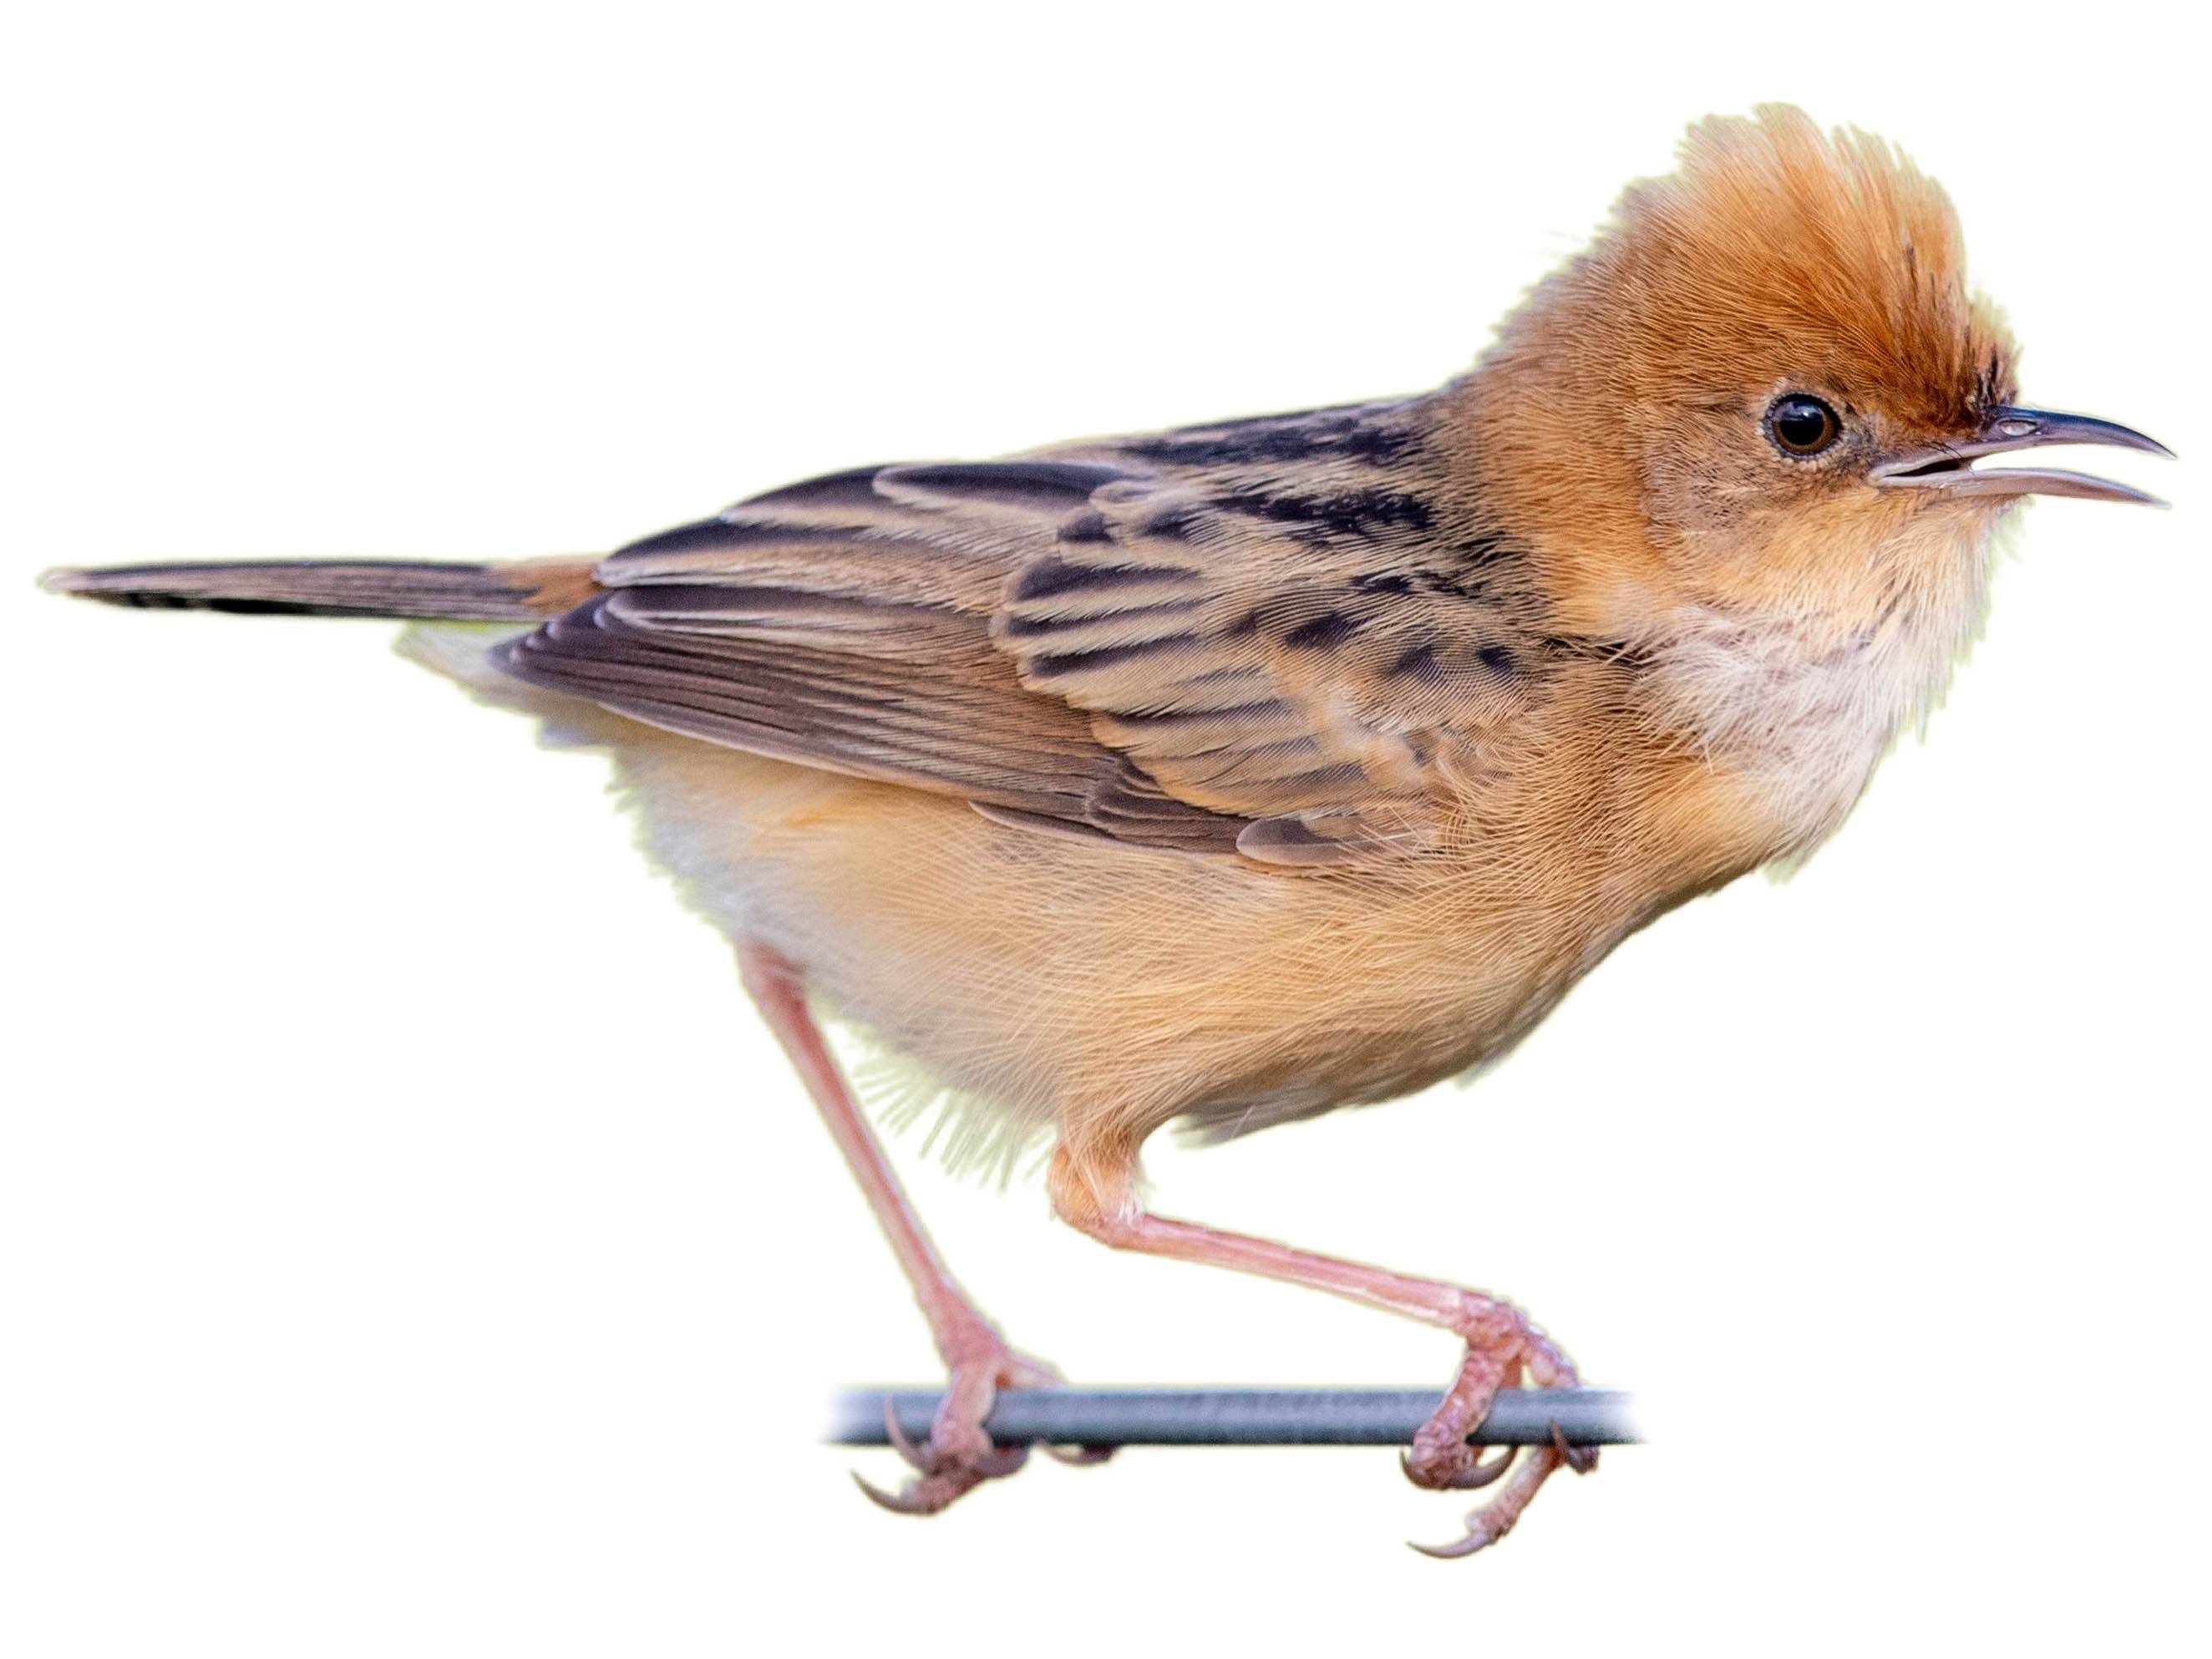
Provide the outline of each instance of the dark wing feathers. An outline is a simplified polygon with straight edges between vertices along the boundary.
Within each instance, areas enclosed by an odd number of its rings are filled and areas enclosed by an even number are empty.
[[[601,595],[501,649],[509,672],[647,722],[737,748],[963,798],[996,820],[1153,848],[1322,866],[1425,843],[1489,733],[1526,702],[1529,641],[1452,556],[1452,533],[1419,465],[1418,423],[1406,405],[1369,405],[1206,428],[1006,461],[862,468],[792,485],[623,549],[599,567]]]

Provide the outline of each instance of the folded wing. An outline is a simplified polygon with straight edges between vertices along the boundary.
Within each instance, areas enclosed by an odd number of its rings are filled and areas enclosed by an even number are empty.
[[[963,798],[999,821],[1163,849],[1323,866],[1430,845],[1443,812],[1480,785],[1485,750],[1528,704],[1540,641],[1492,580],[1508,550],[1496,537],[1449,520],[1418,464],[1418,433],[1405,405],[1370,405],[1200,428],[1006,461],[868,467],[795,484],[621,550],[598,568],[601,593],[501,650],[507,671],[654,725],[757,753]]]

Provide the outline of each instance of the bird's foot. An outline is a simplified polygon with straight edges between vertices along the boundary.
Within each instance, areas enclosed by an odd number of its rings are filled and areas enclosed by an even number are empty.
[[[1057,1387],[1064,1381],[1053,1366],[1013,1350],[991,1325],[979,1321],[953,1332],[942,1344],[951,1375],[926,1443],[918,1446],[903,1431],[886,1400],[884,1422],[893,1446],[916,1473],[897,1493],[886,1492],[855,1474],[854,1479],[868,1498],[888,1510],[913,1515],[933,1515],[985,1481],[1012,1474],[1027,1462],[1030,1446],[997,1446],[984,1427],[1000,1389]],[[1073,1464],[1096,1463],[1110,1455],[1111,1448],[1047,1448],[1048,1455]]]
[[[1513,1472],[1507,1486],[1466,1516],[1466,1535],[1447,1546],[1412,1546],[1421,1553],[1442,1559],[1475,1553],[1509,1532],[1547,1478],[1562,1463],[1582,1474],[1595,1468],[1595,1449],[1570,1447],[1555,1426],[1553,1443],[1520,1453],[1509,1446],[1488,1458],[1468,1440],[1486,1419],[1499,1389],[1518,1386],[1524,1372],[1540,1388],[1571,1388],[1578,1381],[1571,1360],[1515,1307],[1474,1292],[1465,1292],[1462,1315],[1455,1325],[1468,1344],[1459,1376],[1437,1410],[1417,1432],[1411,1450],[1401,1458],[1407,1475],[1416,1484],[1433,1490],[1470,1490],[1489,1486]]]

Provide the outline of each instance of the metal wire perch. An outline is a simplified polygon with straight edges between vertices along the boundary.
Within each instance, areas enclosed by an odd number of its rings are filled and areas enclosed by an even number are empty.
[[[1407,1445],[1437,1406],[1437,1391],[1428,1389],[1302,1389],[1057,1388],[1001,1390],[984,1425],[999,1444],[1132,1445]],[[1579,1447],[1640,1443],[1632,1395],[1614,1389],[1504,1389],[1471,1442],[1489,1446],[1552,1444],[1555,1429],[1566,1443]],[[834,1395],[824,1443],[848,1445],[890,1444],[886,1416],[913,1442],[925,1441],[942,1395],[933,1389],[855,1388]]]

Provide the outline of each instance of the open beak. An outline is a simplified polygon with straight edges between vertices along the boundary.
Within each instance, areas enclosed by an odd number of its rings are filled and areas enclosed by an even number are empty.
[[[2069,471],[2043,468],[1972,468],[1975,458],[2056,444],[2105,444],[2172,457],[2172,452],[2142,432],[2093,417],[2011,406],[1991,409],[1975,438],[1965,442],[1936,446],[1898,456],[1876,467],[1870,477],[1878,486],[1936,489],[1951,497],[1981,496],[2010,497],[2036,494],[2166,506],[2160,499],[2122,483]]]

